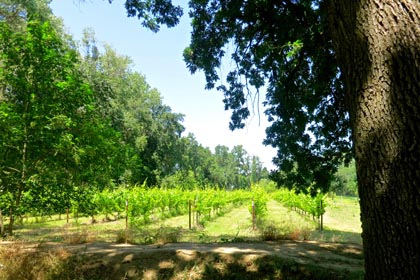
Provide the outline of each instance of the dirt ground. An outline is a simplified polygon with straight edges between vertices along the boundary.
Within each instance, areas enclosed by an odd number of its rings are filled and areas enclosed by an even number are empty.
[[[361,279],[363,272],[363,258],[361,245],[351,244],[311,242],[306,241],[284,241],[278,242],[209,243],[173,243],[161,245],[140,245],[101,243],[94,243],[71,245],[60,243],[25,244],[25,251],[44,251],[61,250],[69,253],[67,267],[74,266],[74,278],[64,275],[68,269],[57,273],[58,279],[100,279],[245,279]]]

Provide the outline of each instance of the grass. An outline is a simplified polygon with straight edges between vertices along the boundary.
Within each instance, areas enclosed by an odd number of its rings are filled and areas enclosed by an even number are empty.
[[[86,242],[91,241],[110,241],[110,239],[114,238],[117,232],[125,226],[124,221],[120,220],[106,223],[91,223],[89,218],[84,217],[77,220],[78,221],[72,219],[68,224],[65,220],[52,220],[39,223],[17,224],[14,231],[14,238],[24,241],[33,242],[43,242],[47,241],[56,242],[61,242],[76,243],[70,239],[72,239],[82,235],[86,236]]]
[[[311,219],[309,217],[303,216],[292,210],[283,206],[279,203],[275,201],[270,201],[267,206],[269,214],[268,214],[267,218],[263,220],[263,236],[267,235],[265,239],[268,240],[289,239],[292,240],[308,240],[311,232],[316,231],[318,225]]]
[[[351,232],[360,233],[362,229],[361,230],[360,213],[360,208],[358,198],[352,197],[337,197],[333,200],[330,200],[327,209],[328,213],[327,218],[327,222],[329,227],[335,229]]]
[[[329,242],[338,242],[362,244],[361,232],[362,232],[360,217],[360,206],[357,198],[351,197],[336,197],[335,199],[328,201],[328,205],[324,217],[324,226],[325,230],[322,232],[313,232],[311,239]]]
[[[252,218],[249,212],[247,205],[243,205],[239,207],[234,209],[234,211],[227,212],[226,214],[206,223],[202,236],[202,241],[215,242],[220,241],[224,242],[229,241],[237,241],[247,239],[257,239],[257,232],[253,229],[252,224]]]

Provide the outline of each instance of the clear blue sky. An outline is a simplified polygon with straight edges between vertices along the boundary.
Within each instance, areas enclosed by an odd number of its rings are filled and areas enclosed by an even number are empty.
[[[119,54],[129,56],[135,64],[134,70],[143,74],[150,85],[158,89],[163,98],[163,102],[171,107],[174,112],[185,114],[184,125],[187,133],[192,131],[199,143],[214,150],[215,146],[219,144],[227,146],[231,148],[236,145],[243,145],[250,155],[258,155],[268,169],[274,168],[271,161],[276,152],[273,148],[264,146],[262,142],[265,137],[265,129],[268,125],[261,106],[260,118],[256,115],[248,121],[248,125],[244,129],[232,132],[228,127],[231,112],[224,110],[223,96],[221,92],[204,90],[205,81],[203,73],[190,74],[186,67],[182,57],[183,49],[189,45],[191,29],[186,9],[180,24],[173,28],[169,29],[162,27],[160,32],[154,33],[142,27],[138,18],[128,18],[122,1],[116,0],[111,4],[105,1],[54,0],[50,5],[55,15],[62,18],[67,31],[77,40],[81,39],[83,29],[89,27],[93,29],[99,42],[110,44]],[[187,7],[186,1],[181,1],[181,6]]]

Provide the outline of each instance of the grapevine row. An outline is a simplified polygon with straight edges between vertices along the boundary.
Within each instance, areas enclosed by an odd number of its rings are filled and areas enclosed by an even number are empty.
[[[297,194],[295,191],[291,190],[284,189],[280,189],[271,195],[272,198],[286,206],[291,208],[298,209],[306,213],[318,218],[324,214],[326,205],[325,200],[325,194],[319,193],[314,197],[308,194],[301,193]]]
[[[150,223],[155,216],[160,219],[187,214],[190,206],[194,212],[198,213],[201,219],[207,219],[220,213],[229,208],[228,206],[238,206],[246,203],[249,207],[250,214],[254,213],[258,216],[262,216],[267,210],[268,195],[260,188],[254,187],[250,190],[238,190],[230,191],[210,188],[206,189],[184,190],[180,188],[163,189],[159,188],[147,188],[143,186],[136,186],[132,187],[122,187],[112,190],[106,189],[101,192],[96,192],[87,188],[76,188],[70,196],[67,203],[61,205],[61,207],[49,207],[46,203],[43,212],[39,212],[38,207],[34,207],[37,203],[27,203],[21,204],[19,211],[19,216],[21,216],[32,213],[36,216],[48,212],[48,216],[61,213],[65,210],[73,214],[76,218],[80,216],[91,216],[94,220],[97,215],[104,215],[106,219],[117,219],[124,216],[128,216],[130,221],[134,223]],[[22,207],[25,205],[29,207]]]
[[[240,205],[246,200],[250,201],[252,196],[251,192],[242,190],[232,191],[228,191],[216,189],[212,189],[185,191],[180,189],[164,189],[154,188],[150,189],[142,187],[135,187],[130,189],[122,188],[112,191],[105,191],[95,194],[94,201],[96,208],[95,214],[100,214],[109,215],[123,212],[127,203],[128,216],[130,217],[130,221],[146,223],[150,222],[152,215],[158,215],[162,217],[171,217],[188,213],[188,205],[192,204],[194,211],[210,218],[211,213],[219,213],[228,205]]]

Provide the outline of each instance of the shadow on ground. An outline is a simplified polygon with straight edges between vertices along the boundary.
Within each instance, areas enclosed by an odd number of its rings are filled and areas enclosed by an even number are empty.
[[[206,280],[225,279],[363,279],[363,257],[360,245],[354,244],[286,241],[282,242],[218,243],[207,244],[203,243],[175,243],[158,246],[154,245],[131,245],[125,244],[95,243],[80,245],[64,245],[60,243],[45,243],[34,247],[12,244],[0,246],[1,279],[119,279],[202,279]]]

